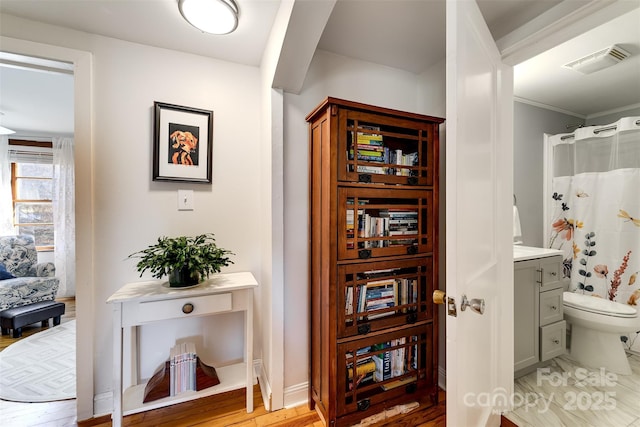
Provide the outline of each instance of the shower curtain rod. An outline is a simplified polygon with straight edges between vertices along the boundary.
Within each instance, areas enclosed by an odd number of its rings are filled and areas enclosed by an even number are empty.
[[[593,130],[593,133],[597,135],[598,133],[610,130],[615,130],[617,129],[617,125],[613,125],[609,126]],[[571,135],[566,135],[561,137],[560,140],[564,140],[572,138],[575,138],[575,134],[569,134]],[[640,120],[636,120],[635,124],[640,126]]]

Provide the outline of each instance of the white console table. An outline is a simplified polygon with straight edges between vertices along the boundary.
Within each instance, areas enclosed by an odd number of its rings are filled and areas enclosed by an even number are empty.
[[[246,387],[246,406],[248,414],[253,411],[253,387],[255,376],[253,372],[253,290],[259,285],[250,272],[214,274],[208,280],[196,287],[185,289],[168,288],[159,280],[128,283],[108,298],[107,302],[113,304],[114,323],[113,402],[113,427],[122,426],[122,416],[145,411],[215,394]],[[137,327],[146,324],[171,319],[214,315],[243,310],[245,326],[245,351],[244,362],[233,365],[215,368],[221,384],[196,392],[187,392],[145,403],[143,399],[145,384],[137,384],[138,349],[136,345]],[[129,372],[125,373],[123,366],[127,366]]]

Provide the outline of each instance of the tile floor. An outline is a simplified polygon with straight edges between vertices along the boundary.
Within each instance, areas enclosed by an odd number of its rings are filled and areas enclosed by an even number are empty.
[[[514,389],[514,411],[504,415],[520,427],[591,427],[640,427],[640,355],[628,353],[633,373],[629,376],[618,375],[597,369],[588,369],[564,356],[553,359],[550,366],[516,379]]]

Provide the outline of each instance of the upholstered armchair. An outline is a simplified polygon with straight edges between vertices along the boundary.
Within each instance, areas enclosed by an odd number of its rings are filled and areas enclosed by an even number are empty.
[[[15,235],[13,236],[0,236],[0,310],[21,306],[41,301],[54,300],[59,286],[59,279],[55,277],[55,267],[53,263],[37,263],[37,254],[33,237],[28,235]]]

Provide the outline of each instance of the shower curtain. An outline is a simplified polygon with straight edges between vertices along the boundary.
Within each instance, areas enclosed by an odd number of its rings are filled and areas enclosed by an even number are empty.
[[[545,236],[548,247],[562,250],[564,254],[564,276],[570,279],[569,290],[640,307],[640,204],[640,116],[623,118],[613,124],[580,128],[572,134],[545,135]]]

